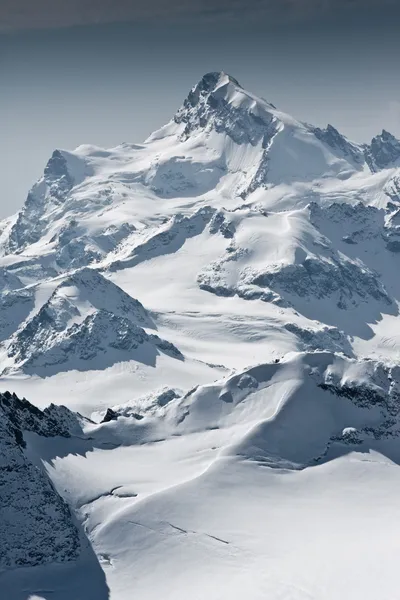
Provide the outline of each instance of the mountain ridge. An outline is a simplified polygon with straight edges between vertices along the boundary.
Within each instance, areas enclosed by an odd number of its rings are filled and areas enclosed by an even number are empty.
[[[2,458],[0,500],[11,511],[2,536],[12,541],[0,557],[0,584],[17,600],[51,594],[57,600],[130,600],[132,591],[143,600],[188,598],[196,588],[201,597],[217,600],[223,588],[226,597],[310,599],[348,597],[364,600],[393,596],[398,523],[400,407],[400,283],[396,275],[400,266],[400,142],[385,130],[368,144],[355,144],[331,125],[323,129],[297,120],[249,92],[224,71],[206,74],[192,89],[171,120],[140,145],[125,143],[107,150],[85,144],[74,151],[55,150],[19,215],[0,223],[0,398]],[[384,556],[377,579],[377,556]],[[25,522],[33,532],[32,538],[22,529]]]
[[[273,105],[246,92],[233,77],[223,72],[214,72],[204,76],[197,85],[193,87],[188,97],[171,122],[180,125],[185,123],[185,128],[179,135],[187,136],[195,126],[194,122],[190,125],[190,113],[194,114],[198,126],[204,130],[207,120],[205,111],[214,116],[221,106],[229,106],[230,111],[240,111],[241,104],[247,104],[243,113],[249,121],[241,119],[235,114],[231,115],[233,124],[237,127],[236,141],[240,143],[241,135],[247,136],[244,140],[254,145],[262,137],[262,145],[266,148],[274,134],[277,120],[283,116]],[[79,185],[93,171],[89,163],[72,152],[56,149],[46,165],[41,183],[35,184],[27,199],[25,207],[20,212],[16,223],[12,226],[8,241],[5,245],[6,253],[12,253],[27,244],[31,244],[37,241],[37,233],[32,232],[23,243],[19,237],[29,225],[24,220],[34,220],[33,207],[51,201],[62,204],[73,187]],[[331,125],[324,129],[307,125],[284,116],[288,124],[295,124],[311,131],[317,138],[332,148],[336,148],[351,156],[358,163],[364,162],[372,172],[386,168],[400,159],[400,142],[391,134],[384,130],[372,139],[371,144],[356,144],[350,141]],[[222,117],[214,126],[222,130],[228,126]],[[266,133],[259,129],[260,124],[266,125]],[[170,129],[170,124],[161,129],[160,133]],[[228,135],[235,136],[233,128]],[[149,140],[158,135],[157,131]],[[107,152],[103,150],[103,155],[107,157]],[[268,126],[273,127],[269,133]],[[68,162],[72,163],[68,169]]]

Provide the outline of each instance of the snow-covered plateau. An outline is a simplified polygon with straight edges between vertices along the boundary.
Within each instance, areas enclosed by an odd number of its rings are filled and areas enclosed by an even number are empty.
[[[0,600],[205,600],[339,600],[395,600],[398,596],[397,567],[400,545],[400,277],[400,141],[384,130],[368,144],[354,144],[329,124],[325,130],[299,121],[250,93],[226,73],[209,73],[193,88],[173,119],[140,145],[126,143],[108,150],[84,144],[72,152],[56,149],[19,213],[0,224]]]

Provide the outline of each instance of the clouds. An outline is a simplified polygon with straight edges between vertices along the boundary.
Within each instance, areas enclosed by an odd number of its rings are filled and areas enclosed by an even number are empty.
[[[284,20],[297,20],[301,21],[323,17],[328,17],[357,11],[361,17],[378,8],[382,11],[396,8],[397,0],[0,0],[0,32],[24,29],[50,28],[124,21],[137,21],[143,19],[160,19],[165,18],[174,19],[192,17],[206,19],[215,19],[262,18],[279,21]]]

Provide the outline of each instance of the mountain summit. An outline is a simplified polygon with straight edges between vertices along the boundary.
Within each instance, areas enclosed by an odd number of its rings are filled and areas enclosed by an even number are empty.
[[[100,259],[132,231],[133,223],[121,223],[106,242],[107,228],[100,230],[96,238],[86,236],[86,227],[80,225],[81,218],[85,223],[92,213],[120,200],[125,192],[124,187],[141,184],[162,197],[203,195],[215,188],[226,189],[233,196],[245,196],[263,188],[294,182],[310,183],[329,177],[346,177],[360,172],[373,173],[395,167],[400,160],[400,142],[386,131],[373,139],[370,145],[358,145],[348,140],[331,125],[324,129],[304,124],[283,113],[264,100],[246,91],[235,78],[223,72],[207,73],[194,87],[171,122],[152,135],[144,146],[124,146],[107,151],[84,145],[73,153],[56,149],[44,170],[43,176],[29,193],[25,205],[14,222],[4,230],[2,237],[3,253],[12,254],[43,240],[49,232],[54,232],[46,242],[52,244],[54,238],[61,235],[59,249],[62,254],[61,260],[83,266],[88,260],[80,261],[79,254],[89,254],[91,261]],[[124,170],[127,165],[130,174],[124,178]]]
[[[125,143],[109,150],[85,144],[72,152],[56,149],[18,215],[0,225],[0,387],[0,411],[3,417],[0,432],[0,527],[5,543],[0,550],[0,588],[9,599],[51,595],[56,600],[119,600],[164,598],[178,600],[197,595],[212,600],[225,596],[234,599],[292,598],[296,600],[351,598],[358,600],[394,597],[397,550],[400,440],[400,280],[400,142],[385,130],[368,145],[354,143],[331,125],[320,127],[297,120],[241,87],[232,76],[220,72],[206,74],[192,89],[171,120],[140,145]]]

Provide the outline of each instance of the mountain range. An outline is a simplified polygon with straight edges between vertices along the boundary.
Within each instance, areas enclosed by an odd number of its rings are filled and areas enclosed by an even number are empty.
[[[400,449],[400,283],[396,275],[400,266],[400,141],[385,130],[368,144],[355,144],[330,125],[323,129],[299,121],[242,88],[232,76],[219,72],[206,74],[191,90],[172,120],[141,144],[124,143],[109,150],[84,144],[73,152],[56,149],[18,214],[0,223],[0,496],[1,510],[0,585],[9,600],[102,600],[208,598],[303,600],[395,598]]]

